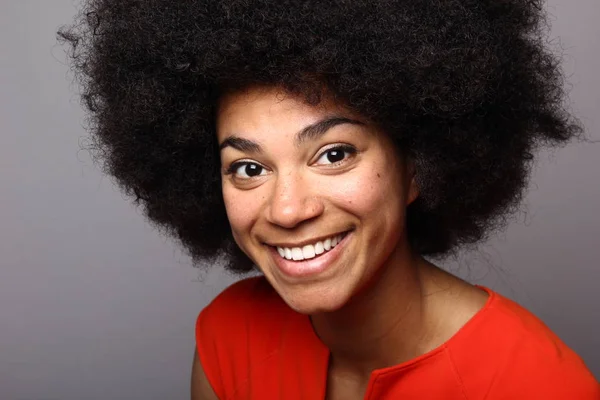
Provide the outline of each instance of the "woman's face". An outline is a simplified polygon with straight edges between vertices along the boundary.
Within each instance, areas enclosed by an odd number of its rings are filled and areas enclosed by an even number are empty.
[[[222,166],[222,189],[227,213],[234,238],[240,247],[254,262],[288,305],[299,312],[308,314],[339,309],[381,269],[396,264],[399,242],[404,240],[404,223],[406,206],[417,196],[414,182],[389,139],[365,119],[326,99],[317,106],[308,105],[300,99],[275,88],[254,88],[245,91],[227,95],[221,99],[217,120],[217,130]]]

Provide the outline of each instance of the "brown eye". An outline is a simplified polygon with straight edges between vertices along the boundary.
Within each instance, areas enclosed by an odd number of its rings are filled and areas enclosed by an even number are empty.
[[[353,155],[357,152],[355,148],[349,145],[337,145],[339,146],[332,147],[323,152],[315,164],[322,165],[326,165],[337,164],[342,162],[346,159]]]
[[[243,179],[247,179],[266,174],[266,169],[260,165],[255,163],[247,162],[239,162],[241,163],[236,163],[232,165],[230,169],[232,173],[236,175],[236,177]]]
[[[334,150],[330,150],[325,153],[327,160],[331,163],[335,163],[340,161],[344,159],[345,157],[345,152],[342,150],[332,149]]]

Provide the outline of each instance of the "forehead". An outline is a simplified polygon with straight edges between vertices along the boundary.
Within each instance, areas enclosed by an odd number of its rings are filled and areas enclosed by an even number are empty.
[[[283,134],[296,132],[306,126],[320,120],[324,117],[333,115],[346,116],[353,116],[348,110],[324,96],[321,102],[316,105],[309,105],[302,96],[294,95],[279,88],[270,88],[258,87],[232,93],[228,93],[221,97],[218,107],[216,119],[217,134],[220,140],[229,135],[242,136],[246,134],[260,133],[265,134],[274,133]]]

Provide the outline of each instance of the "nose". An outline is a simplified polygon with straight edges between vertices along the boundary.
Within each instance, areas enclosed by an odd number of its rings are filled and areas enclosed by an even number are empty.
[[[279,176],[275,182],[273,190],[267,209],[267,218],[270,223],[289,229],[293,228],[304,222],[315,218],[322,214],[324,210],[324,206],[314,187],[307,178],[298,173],[290,173],[283,176]]]

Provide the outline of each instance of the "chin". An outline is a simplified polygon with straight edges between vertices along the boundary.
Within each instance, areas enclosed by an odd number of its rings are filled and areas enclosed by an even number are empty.
[[[303,287],[287,288],[275,286],[275,289],[287,305],[295,311],[302,314],[309,315],[332,312],[339,310],[350,300],[350,293],[345,290],[340,290],[339,286],[333,289],[321,286],[317,283]]]

